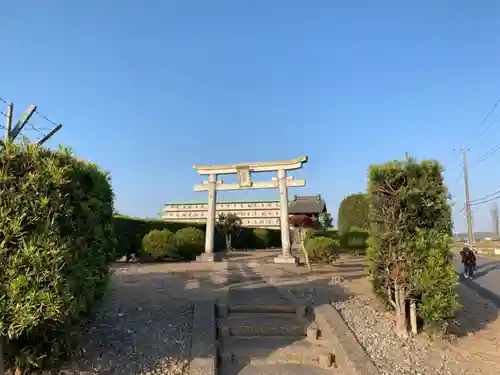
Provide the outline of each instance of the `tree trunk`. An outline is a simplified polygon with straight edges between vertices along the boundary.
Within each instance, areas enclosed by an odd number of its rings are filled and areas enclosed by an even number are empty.
[[[414,300],[413,299],[410,303],[410,315],[411,331],[413,335],[417,335],[418,334],[417,319],[417,314],[416,301]]]
[[[304,228],[300,228],[299,230],[300,242],[300,247],[303,253],[305,261],[309,271],[310,273],[312,270],[312,268],[310,264],[308,255],[307,251],[305,247],[305,233]]]
[[[404,290],[402,286],[395,282],[395,332],[398,337],[403,338],[407,338],[408,336],[407,318],[406,309],[406,300]]]
[[[232,242],[231,239],[231,233],[227,232],[229,233],[226,233],[225,237],[226,241],[226,248],[227,252],[231,252],[232,248],[231,243]]]

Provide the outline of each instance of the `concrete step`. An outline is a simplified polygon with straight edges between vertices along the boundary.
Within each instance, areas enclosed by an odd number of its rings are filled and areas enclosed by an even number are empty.
[[[247,304],[243,303],[239,304],[230,303],[230,304],[226,306],[222,305],[218,307],[219,312],[221,317],[230,314],[249,313],[260,314],[275,313],[286,314],[290,314],[297,315],[301,317],[305,316],[307,312],[307,306],[295,306],[288,304]],[[225,312],[222,310],[226,310]]]
[[[246,365],[234,364],[221,369],[219,373],[221,375],[270,375],[268,374],[277,375],[342,375],[342,373],[336,369],[323,369],[313,365],[295,364],[250,364]]]
[[[282,295],[276,288],[265,283],[257,286],[255,282],[246,287],[231,288],[228,297],[230,304],[239,305],[277,305],[290,306],[291,302]]]
[[[224,366],[232,365],[261,364],[277,364],[284,363],[307,364],[322,367],[329,367],[325,364],[331,355],[327,347],[322,345],[320,341],[314,343],[305,339],[298,340],[290,337],[251,337],[231,337],[228,339],[224,340],[220,348],[220,363]]]
[[[219,332],[221,337],[236,336],[255,336],[259,337],[266,336],[277,336],[303,338],[306,334],[306,330],[312,323],[304,319],[299,318],[294,314],[286,314],[266,313],[260,314],[240,313],[238,314],[230,314],[227,320],[219,320]]]

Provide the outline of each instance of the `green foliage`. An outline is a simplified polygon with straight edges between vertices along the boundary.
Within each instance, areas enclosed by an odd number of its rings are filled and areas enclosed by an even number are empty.
[[[330,228],[332,227],[333,220],[330,213],[324,212],[322,213],[320,213],[317,221],[319,229],[326,231]]]
[[[338,258],[339,248],[339,243],[338,241],[328,237],[319,236],[317,237],[312,237],[308,238],[305,242],[305,248],[308,254],[309,258],[311,262],[330,264]]]
[[[340,239],[340,245],[343,249],[347,250],[353,254],[358,255],[364,253],[368,246],[369,232],[367,229],[361,228],[352,227],[349,231],[341,234]]]
[[[151,231],[143,237],[142,244],[142,248],[144,252],[152,257],[157,260],[161,260],[169,257],[170,253],[173,249],[172,241],[173,237],[172,232],[166,229],[158,230],[157,229]]]
[[[134,254],[141,260],[148,260],[149,256],[142,251],[142,240],[146,234],[153,230],[158,230],[167,229],[174,233],[181,229],[190,227],[198,229],[205,233],[206,225],[202,224],[171,222],[158,219],[147,219],[135,218],[124,216],[115,216],[113,219],[114,229],[117,239],[117,259],[125,256],[129,258]],[[255,247],[256,241],[252,228],[242,227],[238,228],[237,235],[232,237],[232,246],[236,249],[250,249]],[[270,247],[281,247],[281,234],[279,230],[272,229],[268,229]],[[217,230],[215,238],[215,251],[223,251],[225,248],[225,235]]]
[[[394,301],[394,284],[403,289],[406,301],[417,300],[418,314],[426,328],[443,328],[459,306],[455,289],[457,284],[458,278],[455,272],[448,244],[451,227],[451,210],[448,201],[449,196],[443,178],[441,165],[435,161],[425,161],[418,163],[411,158],[403,162],[393,162],[379,166],[371,166],[369,174],[370,229],[369,247],[367,251],[370,275],[375,293],[390,307]]]
[[[237,215],[229,213],[230,214],[221,213],[217,218],[216,226],[218,230],[219,230],[223,233],[234,233],[238,231],[240,229],[241,225],[241,220]]]
[[[369,203],[366,194],[354,194],[346,197],[341,203],[339,207],[338,218],[338,229],[342,232],[348,232],[352,227],[368,229],[369,227]]]
[[[175,259],[182,260],[192,260],[196,259],[196,257],[204,252],[205,238],[205,234],[202,230],[192,227],[179,229],[173,236],[172,245],[173,248],[171,257]]]
[[[415,270],[413,283],[414,295],[419,296],[421,301],[419,305],[419,315],[422,319],[425,325],[425,329],[433,331],[445,329],[447,321],[454,318],[455,312],[462,307],[459,302],[456,295],[456,287],[458,280],[454,267],[452,265],[452,256],[449,245],[449,237],[447,233],[440,233],[436,230],[432,230],[427,232],[419,230],[416,237],[415,244],[415,252],[418,254],[427,254],[422,259],[423,267]]]
[[[341,236],[339,231],[331,229],[326,231],[321,231],[318,235],[331,238],[339,241]]]
[[[21,369],[52,364],[69,348],[71,330],[92,312],[105,293],[109,278],[109,264],[114,258],[115,243],[112,224],[113,204],[113,194],[108,175],[93,164],[77,159],[64,149],[54,152],[35,145],[17,145],[7,142],[0,155],[0,335],[7,338],[5,350],[6,362]]]
[[[270,239],[270,234],[268,230],[266,229],[261,228],[257,228],[253,230],[253,234],[255,239],[255,248],[259,248],[262,249],[267,248],[269,247]]]
[[[224,234],[225,238],[226,246],[226,250],[232,250],[232,234],[238,234],[241,226],[241,219],[237,215],[230,213],[229,214],[221,213],[217,218],[216,226],[217,230]]]
[[[203,231],[204,233],[206,225],[202,224],[184,223],[169,222],[158,219],[147,219],[135,218],[124,216],[116,216],[113,218],[114,230],[118,241],[117,248],[117,258],[125,256],[129,259],[134,254],[140,258],[144,258],[144,255],[142,251],[142,241],[145,235],[154,230],[158,230],[167,229],[172,232],[175,232],[182,228],[194,227]],[[216,247],[216,251],[220,249]]]

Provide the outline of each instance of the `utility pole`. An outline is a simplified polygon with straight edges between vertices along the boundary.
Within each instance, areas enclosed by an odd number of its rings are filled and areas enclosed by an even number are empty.
[[[468,179],[467,156],[466,150],[462,147],[463,160],[464,184],[465,188],[466,208],[467,221],[468,231],[468,241],[471,248],[475,242],[472,221],[471,206]]]
[[[5,126],[5,140],[7,140],[10,134],[12,126],[13,110],[13,105],[14,104],[10,103],[8,105],[6,121]]]
[[[499,237],[500,224],[499,209],[497,204],[495,202],[492,206],[491,211],[493,223],[493,227],[495,236],[495,239],[498,239]]]

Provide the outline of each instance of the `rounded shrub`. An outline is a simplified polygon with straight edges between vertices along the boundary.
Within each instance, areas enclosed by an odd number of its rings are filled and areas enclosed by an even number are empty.
[[[311,237],[307,239],[305,243],[305,247],[311,262],[330,264],[338,258],[339,248],[339,242],[331,238],[320,236],[318,237]]]
[[[201,230],[193,227],[189,227],[178,230],[174,235],[172,239],[171,254],[170,254],[172,258],[176,258],[178,260],[192,260],[204,252],[205,238],[205,233]]]
[[[255,244],[253,245],[257,248],[267,248],[269,247],[270,239],[270,234],[268,230],[263,228],[255,228],[254,230],[253,228],[253,233]]]
[[[369,230],[362,228],[358,228],[352,227],[350,230],[342,234],[340,238],[340,245],[343,249],[348,251],[356,255],[364,253],[368,246]]]
[[[172,248],[172,240],[173,236],[172,232],[166,229],[160,230],[153,230],[148,233],[143,237],[142,244],[142,248],[145,253],[153,257],[154,259],[159,260],[166,258],[169,254]]]
[[[115,242],[112,223],[113,207],[113,194],[108,174],[100,170],[98,166],[73,157],[68,150],[51,151],[35,145],[15,145],[7,141],[0,153],[0,337],[4,342],[4,354],[7,367],[16,367],[22,372],[32,367],[52,367],[53,360],[57,361],[69,347],[72,330],[95,309],[105,292],[109,279],[109,263],[114,260]]]

